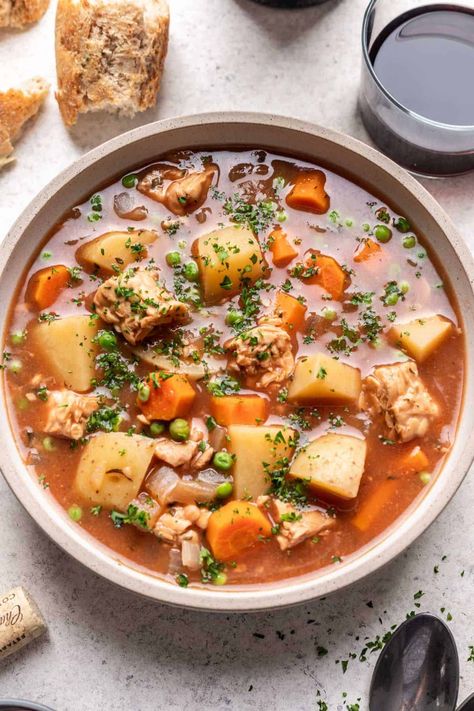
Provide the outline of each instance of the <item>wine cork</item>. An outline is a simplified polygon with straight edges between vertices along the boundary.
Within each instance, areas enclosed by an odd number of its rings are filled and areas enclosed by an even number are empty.
[[[0,597],[0,660],[18,650],[42,634],[46,629],[46,624],[37,605],[24,588],[18,586]]]

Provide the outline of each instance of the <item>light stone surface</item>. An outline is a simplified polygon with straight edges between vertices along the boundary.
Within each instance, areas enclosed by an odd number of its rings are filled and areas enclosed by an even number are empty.
[[[413,595],[421,589],[420,609],[454,617],[450,623],[459,647],[461,666],[461,697],[474,690],[474,662],[468,662],[469,645],[474,645],[473,610],[473,531],[474,483],[469,476],[456,497],[435,524],[400,558],[371,578],[329,599],[274,613],[226,616],[176,610],[136,598],[103,581],[64,555],[36,526],[0,479],[0,592],[21,584],[31,591],[49,623],[49,634],[0,664],[0,696],[26,697],[50,705],[57,711],[93,711],[100,708],[140,711],[164,709],[318,711],[318,700],[327,700],[330,711],[346,708],[360,699],[360,709],[367,709],[368,690],[376,653],[363,663],[348,656],[361,651],[366,637],[372,641],[415,609]],[[62,126],[53,96],[17,148],[17,163],[0,174],[0,235],[4,235],[21,210],[45,183],[78,156],[103,141],[133,127],[163,117],[207,111],[233,109],[273,112],[310,120],[368,140],[355,109],[360,65],[360,28],[366,0],[334,0],[322,6],[294,12],[272,10],[245,0],[171,0],[171,41],[162,90],[157,107],[131,121],[102,115],[84,117],[70,133]],[[26,32],[0,33],[0,81],[4,86],[34,74],[44,74],[54,86],[53,10],[52,6],[43,21]],[[467,242],[474,247],[474,175],[425,183],[454,220]],[[348,660],[347,672],[343,674],[341,660]],[[329,652],[318,657],[318,646]]]

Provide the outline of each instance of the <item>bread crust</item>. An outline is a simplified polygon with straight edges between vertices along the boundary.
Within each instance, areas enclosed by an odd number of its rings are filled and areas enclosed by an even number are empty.
[[[21,29],[28,25],[38,21],[45,13],[49,6],[50,0],[0,0],[0,27],[9,27]]]
[[[56,96],[64,123],[69,126],[75,124],[80,113],[102,110],[130,115],[147,109],[155,104],[160,85],[168,45],[169,27],[169,10],[166,0],[59,0],[56,17],[56,61],[58,84]]]
[[[39,77],[35,77],[20,87],[10,89],[4,92],[0,92],[0,168],[12,160],[13,144],[19,137],[26,122],[36,115],[49,91],[49,83]]]

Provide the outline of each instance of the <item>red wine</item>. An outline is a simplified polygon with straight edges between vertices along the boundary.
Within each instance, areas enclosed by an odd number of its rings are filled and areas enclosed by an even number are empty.
[[[436,5],[425,8],[419,8],[396,19],[383,30],[372,46],[370,56],[376,75],[387,91],[403,106],[426,118],[439,122],[455,125],[474,125],[474,10],[455,8],[445,5]]]

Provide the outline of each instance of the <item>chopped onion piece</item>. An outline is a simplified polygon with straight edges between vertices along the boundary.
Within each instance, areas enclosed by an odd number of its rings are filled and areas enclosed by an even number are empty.
[[[216,484],[201,479],[191,480],[184,480],[179,477],[174,470],[169,467],[164,466],[152,471],[146,482],[146,488],[158,501],[163,506],[173,503],[188,504],[199,502],[206,502],[214,499],[215,495]]]
[[[181,558],[183,566],[188,568],[192,570],[197,570],[201,567],[200,554],[200,547],[199,543],[190,541],[183,540],[182,545]]]
[[[170,549],[169,554],[168,573],[174,576],[182,571],[182,563],[181,552],[179,548],[174,547]]]

